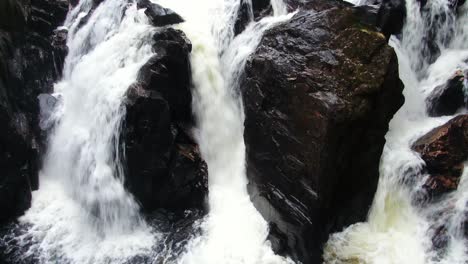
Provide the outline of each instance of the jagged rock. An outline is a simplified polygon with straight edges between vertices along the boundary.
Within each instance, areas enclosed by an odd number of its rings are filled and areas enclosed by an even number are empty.
[[[0,3],[0,123],[3,129],[0,135],[0,166],[3,172],[0,176],[0,207],[1,214],[0,221],[6,221],[21,214],[30,206],[31,190],[38,188],[38,153],[40,149],[39,108],[37,97],[40,93],[50,92],[54,82],[59,76],[61,70],[58,66],[62,59],[56,57],[57,52],[52,45],[51,38],[53,31],[64,21],[68,8],[66,2],[60,1],[31,0],[11,1],[7,0]]]
[[[253,15],[255,20],[258,20],[273,13],[273,11],[270,0],[251,0],[252,2],[252,7]]]
[[[404,100],[402,94],[403,85],[398,76],[398,65],[396,56],[392,48],[388,46],[385,36],[364,22],[359,10],[338,2],[334,7],[320,11],[300,11],[290,20],[266,32],[256,51],[247,62],[243,80],[241,84],[246,115],[245,126],[245,138],[247,149],[249,188],[254,204],[268,222],[275,227],[270,234],[274,249],[284,252],[305,263],[320,263],[321,248],[331,232],[337,231],[350,224],[365,220],[377,186],[379,163],[389,122]],[[333,6],[333,1],[316,4],[320,7]]]
[[[157,27],[160,27],[168,25],[176,24],[184,22],[183,18],[179,15],[170,9],[161,6],[148,0],[138,0],[137,5],[138,8],[146,8],[145,13],[148,17],[153,25]]]
[[[377,19],[377,23],[376,25],[380,28],[382,33],[386,35],[388,39],[392,35],[400,34],[406,19],[406,5],[405,0],[382,0],[378,12]]]
[[[68,11],[68,0],[31,0],[31,15],[29,18],[28,25],[31,30],[32,31],[46,37],[53,35],[55,29],[59,26],[61,26],[65,19],[66,15]]]
[[[444,84],[435,88],[431,94],[426,98],[427,110],[429,116],[438,117],[436,116],[452,115],[456,113],[459,109],[466,106],[465,102],[464,81],[464,75],[462,71],[458,71],[453,78],[449,80]]]
[[[412,145],[412,149],[420,154],[426,165],[426,170],[429,175],[428,179],[424,186],[427,192],[432,196],[437,196],[456,189],[458,185],[459,179],[463,171],[463,162],[468,159],[468,115],[461,115],[454,118],[445,124],[434,129],[419,139]]]
[[[137,83],[132,86],[127,93],[126,108],[126,116],[123,124],[122,133],[127,167],[126,184],[131,193],[140,201],[144,210],[148,211],[159,208],[174,209],[184,209],[192,207],[203,208],[205,196],[207,192],[207,168],[199,153],[197,144],[191,139],[187,130],[193,123],[193,117],[191,111],[191,73],[189,61],[189,54],[191,50],[191,45],[182,32],[171,28],[165,28],[156,32],[154,36],[154,46],[155,54],[140,70]]]
[[[22,30],[26,25],[30,11],[29,2],[28,0],[2,0],[0,3],[0,29],[8,31],[15,31]]]
[[[0,133],[0,167],[2,171],[0,178],[0,223],[21,215],[26,210],[30,207],[31,199],[31,179],[37,172],[37,163],[36,165],[37,154],[35,150],[31,145],[29,138],[28,124],[25,123],[25,117],[21,115],[12,115],[9,111],[9,106],[3,104],[3,98],[0,107],[0,122],[3,128]]]
[[[237,35],[244,31],[246,27],[253,19],[253,14],[251,8],[246,0],[241,0],[237,16],[237,18],[234,25],[234,35]]]

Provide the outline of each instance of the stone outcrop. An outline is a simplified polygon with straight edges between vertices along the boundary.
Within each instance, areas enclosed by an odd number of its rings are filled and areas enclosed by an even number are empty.
[[[465,77],[462,71],[457,71],[454,77],[448,80],[446,83],[435,88],[431,94],[426,98],[427,111],[429,115],[434,117],[448,115],[452,115],[456,113],[460,109],[467,106],[465,102],[464,81]]]
[[[207,192],[207,169],[206,164],[202,159],[197,145],[190,135],[190,129],[193,124],[193,118],[191,110],[191,72],[189,58],[191,43],[181,31],[170,28],[160,28],[155,34],[153,47],[155,54],[140,70],[137,82],[128,90],[126,104],[126,116],[123,123],[122,132],[127,169],[126,174],[126,185],[142,205],[143,209],[147,211],[160,208],[170,209],[203,208],[205,196]]]
[[[321,248],[330,233],[356,222],[365,220],[375,192],[379,176],[378,169],[389,121],[403,102],[402,90],[404,86],[398,77],[398,63],[393,49],[387,45],[386,37],[377,30],[361,9],[330,1],[316,1],[307,3],[314,11],[300,11],[290,20],[266,32],[259,46],[247,63],[243,80],[241,84],[246,114],[245,127],[245,138],[247,149],[249,187],[254,204],[270,224],[270,237],[275,251],[291,255],[304,263],[319,263],[321,256]]]
[[[412,149],[418,153],[425,162],[425,168],[429,176],[423,187],[432,197],[436,197],[440,195],[456,189],[461,175],[463,171],[463,164],[468,158],[468,115],[461,115],[454,118],[442,126],[435,128],[419,139],[412,145]]]
[[[148,0],[140,0],[136,2],[139,9],[143,8],[145,9],[145,13],[148,17],[153,26],[159,27],[169,25],[180,23],[184,21],[181,16],[176,13],[170,9],[161,6]]]
[[[39,109],[37,97],[40,93],[52,91],[54,81],[60,76],[61,68],[66,51],[60,43],[53,45],[54,31],[64,21],[68,8],[67,2],[56,0],[52,1],[42,0],[28,0],[16,1],[6,0],[0,2],[0,122],[3,128],[0,134],[0,166],[2,170],[0,177],[0,221],[5,221],[22,214],[30,206],[31,190],[38,188],[38,158],[41,145],[41,135],[39,127]]]

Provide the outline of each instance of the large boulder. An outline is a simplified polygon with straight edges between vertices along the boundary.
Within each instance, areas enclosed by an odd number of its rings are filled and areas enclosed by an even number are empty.
[[[397,35],[401,33],[406,17],[406,4],[405,0],[361,0],[358,7],[356,7],[356,11],[362,13],[362,18],[366,24],[371,24],[375,26],[389,39],[391,35]],[[246,25],[253,20],[257,21],[265,17],[273,15],[273,9],[269,0],[251,0],[251,7],[248,0],[241,0],[236,21],[234,25],[234,31],[235,35],[239,34],[245,29]],[[298,10],[313,10],[317,12],[323,11],[337,6],[346,7],[354,6],[353,4],[343,1],[336,0],[322,1],[300,0],[284,0],[289,13]]]
[[[330,233],[356,222],[365,220],[377,186],[379,163],[389,122],[404,100],[402,94],[403,85],[398,76],[398,65],[395,53],[387,44],[386,37],[369,24],[359,9],[338,5],[322,11],[300,11],[289,21],[279,25],[266,32],[257,49],[247,62],[244,76],[241,86],[246,114],[245,127],[245,138],[247,149],[249,188],[255,206],[270,224],[270,239],[276,252],[288,254],[304,263],[319,263],[321,256],[321,248]],[[319,3],[322,8],[334,2]]]
[[[203,208],[205,197],[207,193],[207,169],[206,164],[202,159],[197,145],[190,135],[190,129],[193,124],[193,118],[191,108],[191,72],[189,60],[191,45],[189,41],[181,31],[170,28],[161,28],[155,33],[153,46],[155,54],[140,70],[137,82],[127,91],[126,108],[126,116],[123,123],[122,132],[127,169],[126,174],[126,186],[142,205],[143,209],[147,211],[162,208],[174,210],[192,208]]]
[[[442,126],[435,128],[419,139],[412,145],[412,149],[418,153],[425,162],[425,168],[429,176],[423,187],[432,197],[436,197],[448,192],[454,190],[458,187],[458,183],[464,167],[463,163],[468,159],[468,115],[461,115],[454,118]]]
[[[137,0],[137,8],[145,8],[145,13],[148,17],[150,21],[154,26],[158,27],[175,24],[180,23],[184,21],[181,16],[176,13],[172,10],[161,6],[155,3],[153,3],[149,0]]]
[[[434,88],[433,92],[427,97],[426,102],[428,115],[434,117],[448,115],[452,115],[456,113],[459,109],[463,108],[467,108],[465,101],[466,96],[465,95],[464,81],[465,77],[462,71],[457,71],[455,75],[450,79],[446,83]]]
[[[51,91],[54,82],[59,77],[64,57],[64,49],[57,50],[52,43],[53,32],[64,20],[68,10],[66,2],[61,1],[31,0],[13,1],[7,0],[0,3],[0,123],[3,129],[0,135],[0,166],[3,172],[0,176],[0,221],[6,221],[23,213],[30,206],[31,190],[38,188],[38,169],[41,132],[39,128],[39,109],[37,96],[42,93]]]
[[[425,181],[422,186],[422,197],[424,202],[429,203],[437,202],[447,194],[453,191],[457,190],[464,167],[464,163],[468,158],[468,114],[457,116],[441,126],[435,128],[423,136],[413,143],[412,149],[417,152],[425,163]],[[461,234],[468,238],[468,211],[464,211],[465,217],[456,217],[461,213],[449,202],[444,201],[441,205],[436,207],[436,211],[431,213],[430,218],[434,224],[430,226],[428,234],[430,235],[433,248],[441,257],[447,253],[447,248],[453,238],[447,223],[459,223]]]

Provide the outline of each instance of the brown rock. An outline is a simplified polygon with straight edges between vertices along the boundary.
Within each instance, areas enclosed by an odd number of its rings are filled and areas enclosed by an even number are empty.
[[[430,196],[437,197],[442,194],[455,190],[458,186],[459,178],[463,171],[463,162],[468,159],[468,115],[461,115],[454,118],[445,124],[434,129],[419,139],[413,144],[412,149],[419,153],[426,164],[426,169],[429,175],[427,181],[423,186]]]
[[[190,208],[203,208],[205,197],[207,193],[207,165],[201,157],[198,146],[190,136],[190,129],[194,123],[191,108],[191,73],[189,59],[191,44],[182,31],[171,28],[161,28],[155,33],[153,48],[156,54],[140,69],[136,83],[131,86],[127,92],[126,105],[126,114],[122,127],[122,135],[126,160],[126,186],[141,204],[143,209],[147,212],[161,208],[172,210],[182,210]]]
[[[244,79],[241,85],[246,115],[245,126],[245,139],[247,147],[248,174],[253,202],[261,213],[271,224],[271,240],[276,251],[288,254],[304,263],[320,263],[322,245],[330,233],[356,222],[365,220],[377,186],[379,162],[384,144],[389,121],[403,102],[402,90],[403,86],[398,76],[398,63],[393,49],[387,45],[386,38],[374,27],[366,24],[358,9],[346,7],[341,3],[316,1],[320,8],[332,7],[320,12],[312,11],[300,11],[290,20],[266,32],[259,46],[246,65]]]
[[[427,170],[430,174],[441,174],[449,176],[458,177],[460,176],[463,168],[462,164],[468,157],[468,115],[461,115],[454,118],[445,124],[434,129],[419,139],[413,144],[412,149],[420,154],[422,159],[425,161]]]

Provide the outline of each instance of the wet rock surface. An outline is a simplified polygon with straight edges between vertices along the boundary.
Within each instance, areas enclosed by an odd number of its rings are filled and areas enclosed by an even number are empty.
[[[419,139],[413,144],[412,149],[418,153],[425,162],[425,169],[429,175],[424,187],[431,197],[436,197],[456,189],[461,175],[463,171],[463,164],[468,158],[468,115],[461,115],[454,118],[445,124],[434,129]]]
[[[181,16],[176,13],[170,9],[161,6],[148,0],[139,0],[136,7],[145,9],[145,14],[149,17],[150,21],[154,26],[158,27],[175,24],[180,23],[184,21]]]
[[[290,255],[304,263],[320,263],[321,248],[330,233],[356,222],[365,220],[377,186],[379,162],[388,128],[388,123],[403,102],[402,90],[403,86],[398,77],[398,66],[395,53],[387,44],[386,37],[368,23],[361,10],[330,2],[316,1],[316,8],[312,11],[300,11],[290,20],[266,32],[259,46],[247,63],[244,78],[241,84],[246,114],[245,137],[247,148],[249,187],[253,202],[271,226],[270,238],[276,251]]]
[[[384,33],[388,38],[392,35],[400,34],[403,28],[404,23],[406,18],[406,4],[404,0],[378,0],[377,4],[379,7],[377,17],[377,26],[380,27],[382,33]]]
[[[52,43],[54,31],[64,20],[68,9],[68,2],[39,0],[23,1],[12,1],[8,0],[0,2],[0,122],[3,128],[0,134],[0,166],[3,172],[0,177],[0,223],[21,215],[30,206],[31,196],[31,190],[38,188],[38,157],[41,146],[41,133],[39,127],[39,105],[36,97],[42,93],[46,93],[52,90],[53,83],[60,75],[64,57],[63,50],[57,49]]]
[[[138,76],[138,81],[128,91],[125,105],[126,109],[126,115],[122,128],[125,158],[127,167],[126,176],[126,184],[128,188],[142,205],[145,212],[160,208],[179,210],[189,208],[203,208],[205,197],[207,193],[207,169],[206,164],[202,159],[197,145],[191,137],[190,130],[193,125],[193,118],[191,110],[191,73],[189,59],[191,44],[181,31],[170,28],[164,28],[157,31],[154,36],[154,46],[155,54],[141,69]]]
[[[427,111],[429,115],[434,117],[448,115],[452,115],[456,113],[459,109],[463,108],[467,108],[465,101],[464,81],[465,77],[461,71],[458,71],[455,76],[450,79],[444,84],[435,88],[433,92],[426,98]]]

